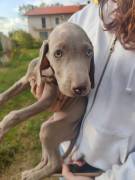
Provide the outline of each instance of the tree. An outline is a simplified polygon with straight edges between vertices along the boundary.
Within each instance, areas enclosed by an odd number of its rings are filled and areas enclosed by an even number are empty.
[[[33,48],[34,40],[32,36],[28,33],[22,30],[16,30],[16,31],[9,33],[9,36],[13,42],[16,47],[27,48]]]
[[[37,6],[30,4],[25,5],[19,6],[19,12],[22,16],[23,15],[34,8],[38,7]]]
[[[62,6],[64,5],[58,2],[54,4],[49,5],[43,2],[38,6],[32,5],[33,4],[28,4],[20,6],[19,7],[19,12],[22,16],[23,15],[29,11],[35,8],[42,7],[55,6]]]
[[[47,4],[43,2],[43,3],[40,4],[39,7],[47,7],[48,5]]]
[[[42,41],[34,39],[28,32],[21,30],[17,30],[12,32],[11,33],[10,31],[9,36],[12,41],[14,45],[14,47],[25,48],[31,49],[32,48],[40,48],[42,44]]]
[[[57,2],[57,3],[49,5],[52,6],[63,6],[63,4]]]
[[[7,52],[12,51],[12,44],[13,46],[11,39],[2,33],[0,33],[0,51],[2,51]]]

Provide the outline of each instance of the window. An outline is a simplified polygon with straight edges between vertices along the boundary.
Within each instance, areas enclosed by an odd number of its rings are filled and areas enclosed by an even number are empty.
[[[40,32],[40,35],[41,39],[48,39],[48,32],[46,31],[44,32]]]
[[[57,24],[61,23],[59,21],[59,17],[56,17],[55,20],[56,24]]]
[[[46,28],[46,18],[44,17],[41,18],[42,22],[42,28]]]

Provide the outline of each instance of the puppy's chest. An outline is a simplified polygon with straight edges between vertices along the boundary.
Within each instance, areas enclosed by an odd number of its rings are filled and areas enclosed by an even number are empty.
[[[49,110],[53,112],[57,112],[63,110],[64,107],[68,104],[69,104],[70,100],[70,98],[61,94],[60,92],[57,92],[57,96],[49,109]]]
[[[50,111],[55,112],[61,111],[65,109],[69,109],[72,104],[74,104],[74,102],[78,99],[74,98],[71,98],[66,96],[62,94],[58,91],[56,99],[54,101],[49,109]]]

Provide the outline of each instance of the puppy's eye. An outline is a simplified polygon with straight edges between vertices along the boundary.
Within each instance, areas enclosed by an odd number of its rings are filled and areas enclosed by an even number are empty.
[[[54,55],[57,59],[58,58],[62,57],[63,53],[61,49],[59,49],[55,51]]]
[[[92,55],[92,51],[89,47],[86,52],[87,57],[88,56],[91,56]]]

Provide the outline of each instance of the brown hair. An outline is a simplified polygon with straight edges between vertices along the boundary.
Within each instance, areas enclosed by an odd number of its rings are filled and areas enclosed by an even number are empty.
[[[110,31],[111,32],[115,33],[115,34],[117,38],[121,43],[125,49],[135,50],[135,0],[99,0],[100,6],[100,14],[104,24],[106,30]],[[106,3],[107,4],[108,1],[112,1],[112,3],[116,3],[117,5],[116,7],[110,15],[113,15],[111,22],[107,23],[105,20],[104,15],[105,11],[104,7]]]

